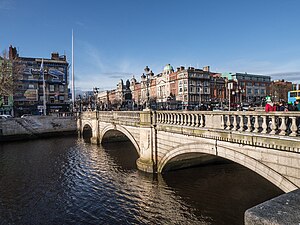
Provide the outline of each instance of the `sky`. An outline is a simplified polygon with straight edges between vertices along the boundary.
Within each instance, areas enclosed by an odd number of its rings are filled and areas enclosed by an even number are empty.
[[[252,74],[271,75],[273,80],[284,79],[296,83],[300,83],[300,0],[292,0],[180,0],[92,0],[78,1],[56,0],[0,0],[0,50],[3,51],[11,45],[17,47],[20,56],[25,57],[50,58],[52,52],[66,54],[68,62],[72,64],[72,29],[74,33],[74,57],[75,83],[76,89],[87,90],[97,87],[103,90],[116,88],[117,83],[121,78],[125,82],[134,76],[138,81],[147,65],[156,74],[161,72],[166,64],[170,63],[175,68],[181,66],[191,66],[199,68],[209,65],[212,72],[246,72]]]

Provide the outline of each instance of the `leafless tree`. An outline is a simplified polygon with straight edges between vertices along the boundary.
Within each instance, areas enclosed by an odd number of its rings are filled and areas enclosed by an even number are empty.
[[[0,96],[13,96],[17,88],[19,79],[22,75],[24,68],[19,59],[17,58],[13,59],[9,59],[7,52],[8,51],[4,51],[2,55],[4,56],[0,57]]]

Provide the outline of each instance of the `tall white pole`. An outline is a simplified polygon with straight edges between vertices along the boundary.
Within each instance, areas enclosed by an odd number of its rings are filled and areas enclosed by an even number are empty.
[[[42,61],[41,66],[43,78],[43,115],[46,116],[46,90],[45,77],[43,65],[43,58]]]
[[[72,83],[71,87],[73,88],[71,88],[72,92],[72,101],[73,113],[75,110],[75,88],[74,73],[74,39],[73,28],[72,31]]]

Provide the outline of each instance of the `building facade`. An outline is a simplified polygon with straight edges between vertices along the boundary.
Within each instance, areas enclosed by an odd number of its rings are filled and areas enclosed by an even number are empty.
[[[288,100],[288,92],[292,90],[293,89],[293,85],[292,82],[290,82],[283,80],[275,80],[271,82],[270,87],[270,91],[269,95],[272,97],[273,101],[277,102],[282,101],[287,102]]]
[[[231,96],[231,102],[242,103],[242,102],[246,102],[254,104],[260,104],[270,92],[269,85],[270,87],[271,81],[271,77],[269,76],[259,75],[244,73],[223,73],[222,76],[228,80],[226,82],[234,84],[231,86],[227,86],[228,92],[230,89],[230,94],[228,93],[227,97]]]
[[[52,53],[50,59],[35,58],[29,57],[20,57],[17,52],[16,48],[10,46],[9,51],[9,55],[10,59],[17,59],[18,66],[22,66],[23,70],[20,77],[17,82],[17,87],[14,96],[15,115],[20,116],[23,114],[42,114],[43,110],[44,94],[44,82],[45,84],[45,92],[46,110],[47,114],[53,112],[69,111],[69,106],[70,104],[68,96],[68,81],[69,75],[68,71],[69,65],[66,59],[66,56],[56,53]]]

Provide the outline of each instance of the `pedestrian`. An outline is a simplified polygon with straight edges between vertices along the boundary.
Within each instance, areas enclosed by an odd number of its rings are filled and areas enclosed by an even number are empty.
[[[300,104],[298,100],[296,100],[294,104],[295,110],[296,111],[300,111]]]
[[[266,101],[267,103],[265,106],[265,112],[269,112],[276,111],[276,106],[275,106],[270,98],[271,97],[267,97]]]
[[[284,102],[280,101],[277,107],[276,111],[288,111],[286,106],[285,106]]]

